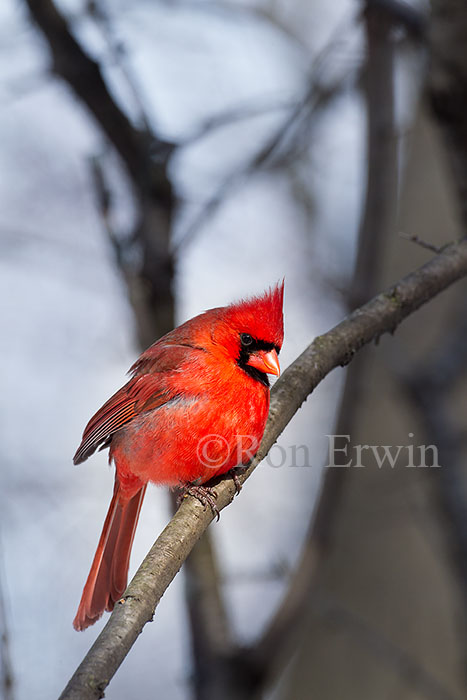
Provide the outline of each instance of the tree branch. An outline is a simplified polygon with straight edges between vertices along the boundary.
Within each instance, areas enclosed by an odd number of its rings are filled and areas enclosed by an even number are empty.
[[[151,142],[159,140],[152,134],[136,129],[113,99],[102,76],[100,67],[82,48],[73,36],[65,19],[52,0],[25,0],[34,21],[46,38],[52,55],[54,72],[68,83],[76,95],[89,110],[124,162],[133,180],[138,183],[149,176],[149,172],[144,172],[142,165],[148,161],[147,155]],[[162,177],[159,186],[163,184]]]
[[[91,112],[124,161],[133,177],[139,177],[140,158],[138,157],[141,147],[142,134],[133,128],[126,116],[117,106],[111,96],[103,79],[99,65],[86,54],[73,36],[64,18],[51,0],[25,0],[33,19],[46,38],[52,55],[54,72],[65,80]]]
[[[107,44],[110,55],[115,65],[119,68],[122,75],[126,82],[134,101],[138,114],[138,119],[143,128],[146,133],[151,133],[151,128],[149,119],[146,112],[137,82],[132,70],[126,61],[126,52],[122,43],[116,38],[110,17],[100,2],[93,0],[89,0],[86,10],[101,32],[103,37]]]
[[[171,292],[174,260],[169,248],[173,213],[175,206],[175,196],[167,170],[167,162],[174,146],[165,142],[152,132],[135,128],[113,99],[103,78],[100,67],[84,50],[74,37],[65,18],[52,0],[24,0],[28,7],[32,18],[47,40],[52,55],[54,72],[65,80],[76,96],[89,111],[102,131],[118,153],[124,164],[132,184],[138,211],[138,220],[131,238],[138,253],[132,255],[133,269],[126,268],[125,273],[131,303],[137,312],[144,306],[147,319],[139,327],[141,344],[146,347],[173,327],[174,306]],[[150,146],[159,153],[160,157],[157,161],[150,156]],[[134,259],[142,259],[138,270]]]
[[[257,455],[240,479],[244,483],[264,457],[303,402],[324,377],[335,367],[347,364],[359,349],[386,333],[392,333],[403,320],[451,284],[467,274],[467,238],[446,247],[443,252],[353,313],[327,333],[316,338],[283,374],[271,391],[271,408],[262,443]],[[103,697],[104,690],[148,621],[152,620],[157,605],[194,545],[213,519],[213,514],[193,498],[187,498],[155,542],[123,596],[121,604],[116,606],[108,622],[61,695],[60,700],[89,700]],[[232,502],[236,491],[233,481],[227,478],[216,484],[217,504],[219,511]],[[318,556],[321,543],[316,540],[315,547]]]

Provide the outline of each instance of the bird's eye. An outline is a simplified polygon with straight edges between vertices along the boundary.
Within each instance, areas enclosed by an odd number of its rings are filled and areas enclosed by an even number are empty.
[[[244,333],[243,332],[240,336],[241,341],[242,345],[246,347],[251,345],[253,342],[253,338],[250,334]]]

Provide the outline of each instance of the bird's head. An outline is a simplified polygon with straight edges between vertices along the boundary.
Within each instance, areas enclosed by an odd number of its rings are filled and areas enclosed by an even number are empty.
[[[212,342],[219,347],[248,374],[267,386],[269,385],[268,374],[279,375],[280,371],[278,356],[283,342],[283,301],[284,283],[281,282],[261,295],[246,299],[217,310],[218,314],[217,322],[212,326]]]

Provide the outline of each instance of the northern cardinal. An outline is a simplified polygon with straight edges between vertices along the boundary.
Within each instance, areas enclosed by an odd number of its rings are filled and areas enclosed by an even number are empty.
[[[280,374],[278,356],[283,340],[283,282],[260,296],[206,311],[168,333],[142,353],[130,370],[131,379],[102,406],[88,423],[73,461],[79,465],[98,449],[109,447],[109,462],[113,460],[116,468],[114,491],[91,568],[73,624],[76,630],[83,630],[99,619],[105,610],[111,611],[126,588],[130,554],[138,518],[148,482],[185,487],[202,484],[248,461],[258,449],[264,430],[269,408],[269,374]]]

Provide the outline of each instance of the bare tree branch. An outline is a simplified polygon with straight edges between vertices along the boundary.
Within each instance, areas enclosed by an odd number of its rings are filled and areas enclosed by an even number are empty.
[[[209,217],[213,215],[228,196],[249,176],[264,169],[278,166],[293,160],[296,149],[302,150],[304,141],[303,137],[304,123],[308,129],[314,115],[340,93],[349,78],[350,71],[346,71],[330,84],[325,85],[318,83],[314,74],[310,78],[311,83],[302,98],[289,112],[284,120],[265,143],[261,144],[248,163],[239,169],[229,174],[206,202],[199,213],[189,225],[175,246],[175,251],[190,243]]]
[[[145,130],[148,134],[151,133],[151,127],[135,77],[131,68],[125,60],[125,49],[122,43],[118,41],[115,35],[111,20],[106,10],[103,6],[102,0],[89,0],[87,4],[87,11],[100,29],[104,38],[108,45],[109,51],[114,63],[119,67],[121,73],[124,78],[133,97],[134,102],[139,114],[139,119]]]
[[[281,20],[276,12],[267,6],[258,6],[239,3],[234,0],[205,0],[201,3],[194,3],[190,0],[160,0],[172,8],[174,5],[178,7],[189,7],[190,10],[194,11],[198,10],[204,13],[209,12],[220,14],[223,13],[230,15],[246,15],[251,18],[270,24],[275,29],[283,35],[286,39],[305,52],[307,48],[298,36],[287,23]]]
[[[261,446],[257,455],[240,479],[243,483],[250,476],[304,401],[322,379],[335,367],[347,364],[358,350],[386,333],[392,333],[403,320],[447,287],[467,274],[467,238],[446,247],[443,252],[384,292],[375,297],[327,333],[315,339],[310,345],[283,374],[272,390],[270,414]],[[148,621],[153,619],[155,608],[196,542],[213,519],[213,514],[193,498],[187,498],[156,541],[124,594],[121,604],[116,606],[107,624],[60,696],[61,700],[85,700],[103,697],[104,690]],[[219,511],[232,502],[236,490],[232,480],[227,478],[216,484],[217,504]],[[323,543],[318,538],[313,544],[314,556],[319,557]],[[250,677],[254,681],[254,668]]]
[[[182,139],[179,143],[179,147],[186,147],[210,134],[215,130],[232,124],[241,121],[268,114],[274,111],[289,110],[296,105],[290,100],[280,100],[276,97],[263,97],[262,99],[250,100],[244,104],[237,104],[235,107],[226,109],[205,119],[202,123],[195,127],[192,132]]]
[[[140,182],[149,176],[149,172],[144,172],[142,164],[147,161],[147,151],[151,142],[157,137],[146,132],[134,128],[127,117],[117,105],[110,94],[98,64],[86,54],[71,32],[65,19],[52,0],[24,0],[35,23],[43,33],[48,43],[52,55],[54,72],[61,77],[70,85],[77,96],[88,108],[125,163],[134,181]],[[159,186],[164,185],[161,180]]]
[[[54,72],[66,81],[80,101],[86,106],[100,128],[121,158],[126,168],[131,181],[138,211],[136,225],[131,237],[135,254],[127,256],[131,263],[121,258],[120,262],[128,288],[130,300],[137,314],[144,307],[138,327],[141,346],[146,347],[173,327],[174,309],[172,286],[174,261],[170,249],[170,241],[175,197],[167,169],[167,161],[173,149],[173,144],[168,144],[153,133],[135,128],[113,99],[104,80],[99,66],[84,50],[74,37],[65,18],[59,11],[53,0],[24,0],[28,7],[32,18],[47,40],[52,55]],[[151,147],[159,153],[159,159],[151,158]],[[142,261],[138,268],[134,263],[135,258]]]
[[[440,253],[443,248],[435,245],[423,240],[418,235],[408,234],[404,232],[399,232],[399,236],[414,243],[427,250],[430,250],[431,252]]]

